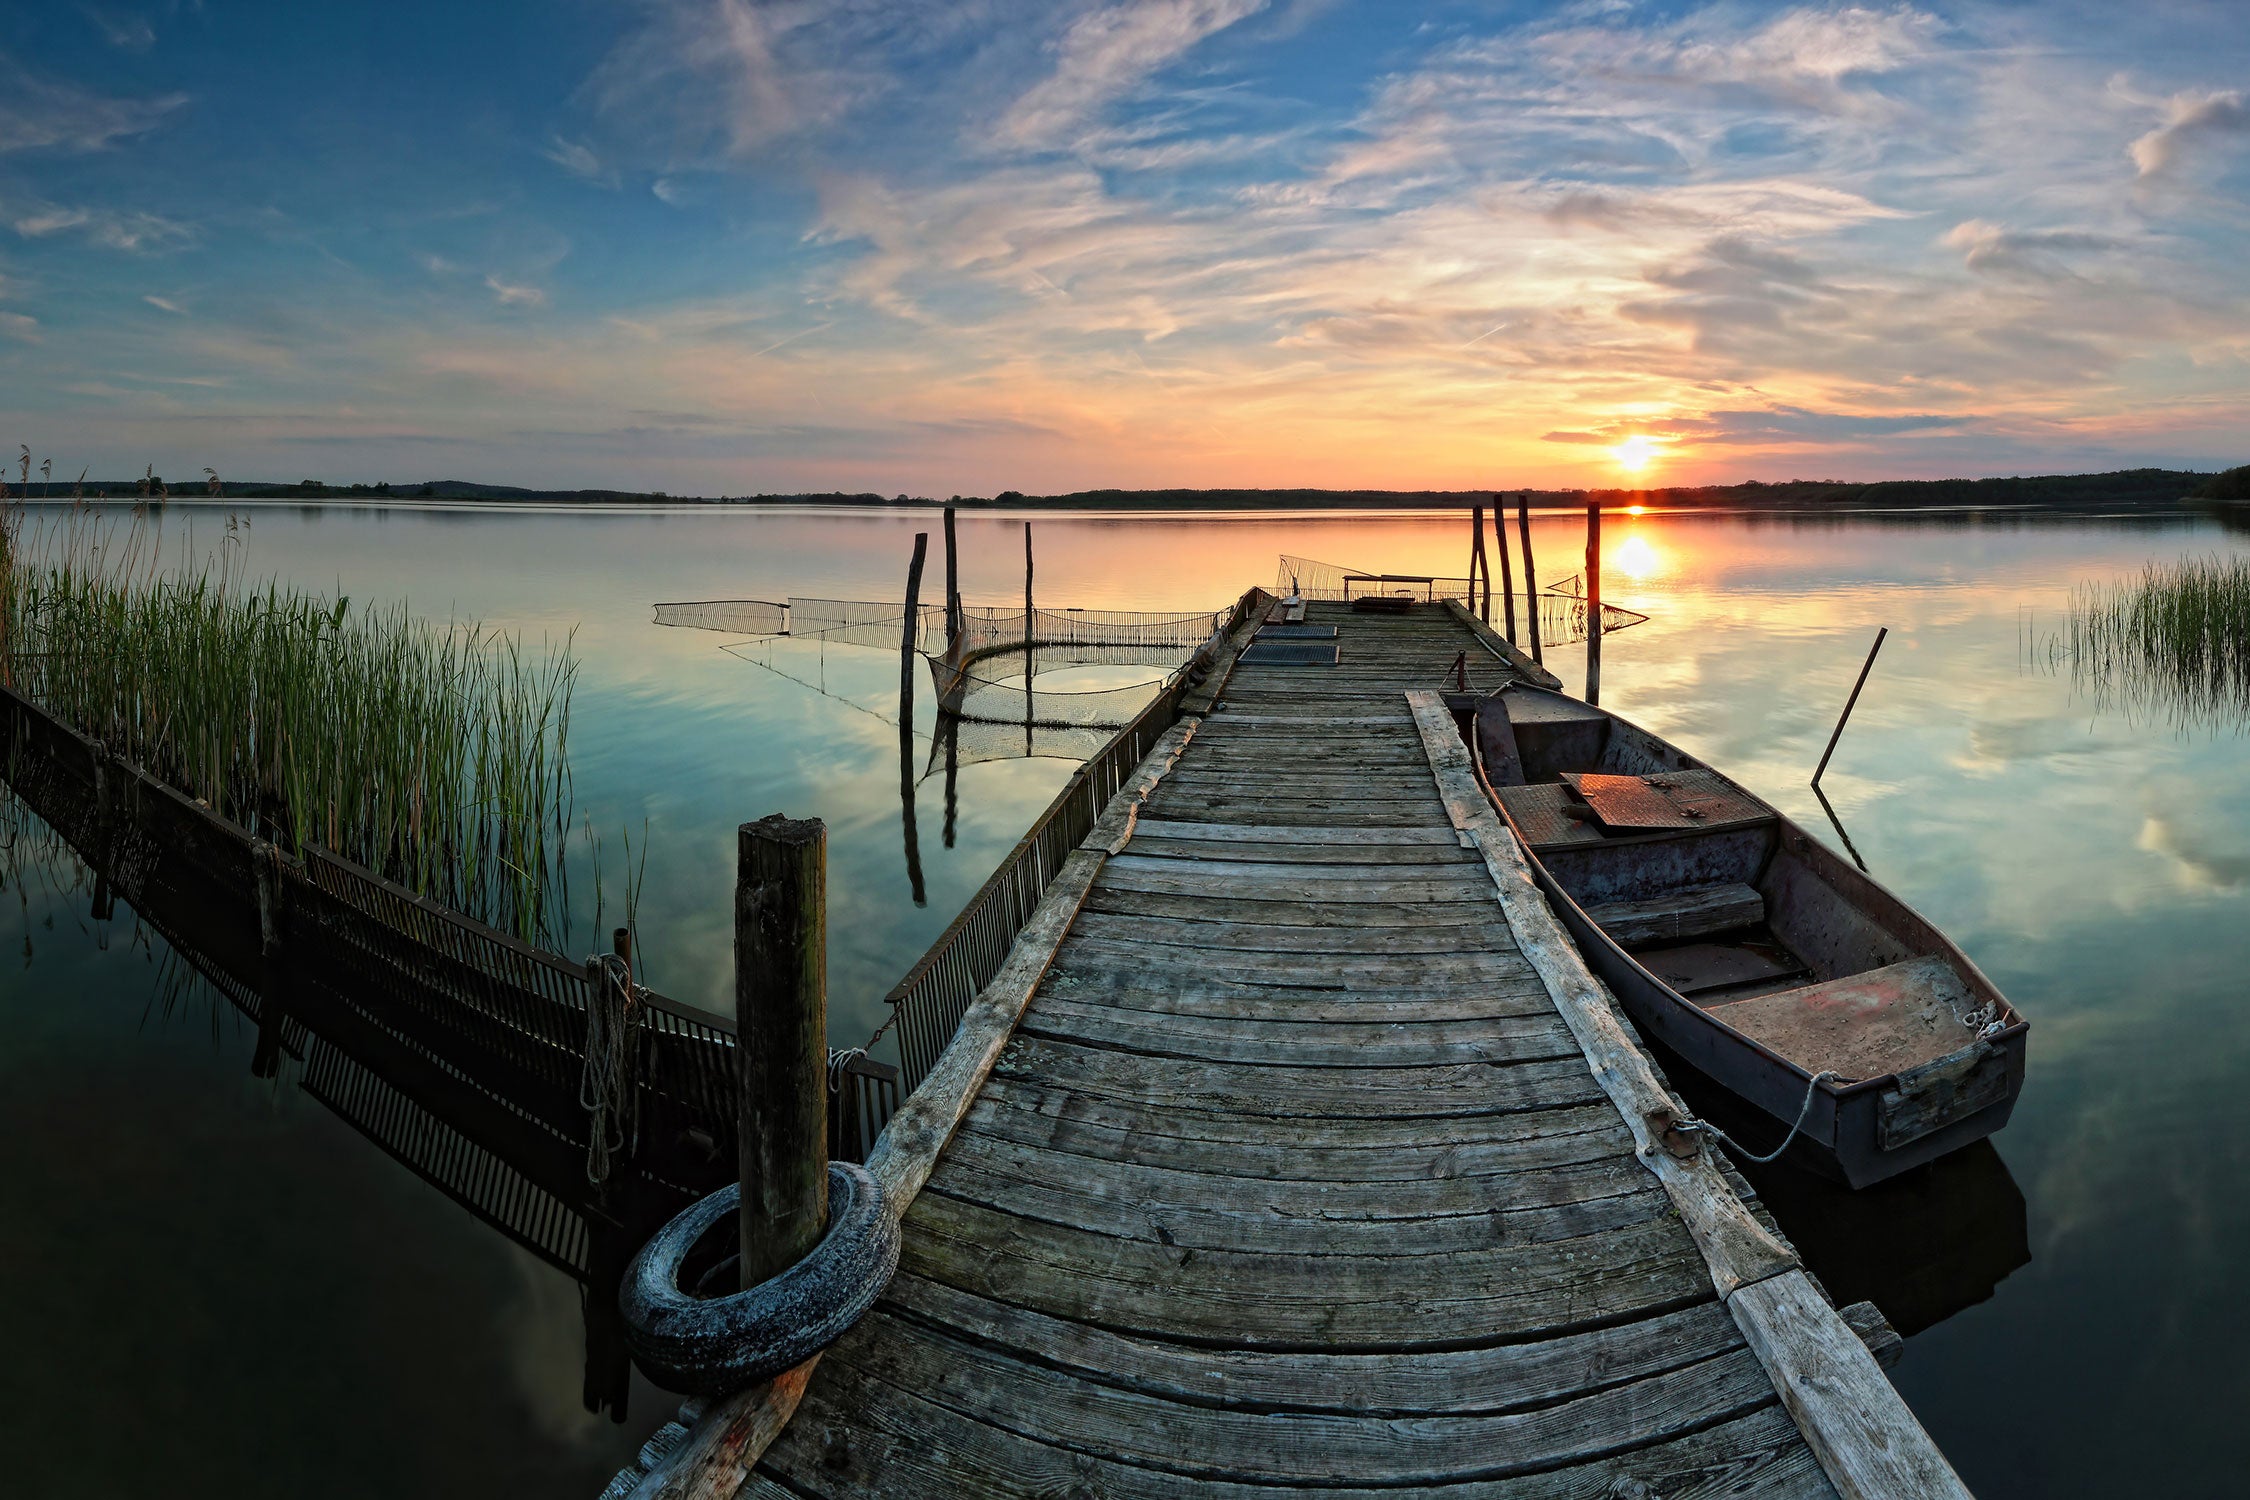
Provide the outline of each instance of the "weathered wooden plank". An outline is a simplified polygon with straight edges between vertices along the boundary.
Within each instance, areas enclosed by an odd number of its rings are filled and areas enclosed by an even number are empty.
[[[1345,713],[1323,713],[1311,708],[1307,712],[1276,715],[1242,709],[1226,708],[1211,714],[1204,721],[1207,729],[1214,732],[1239,731],[1262,731],[1289,734],[1300,732],[1309,720],[1315,720],[1324,727],[1324,732],[1343,735],[1366,731],[1412,730],[1412,718],[1398,708],[1381,707]]]
[[[1387,826],[1407,817],[1431,810],[1427,803],[1387,800],[1257,798],[1249,795],[1183,795],[1159,803],[1156,810],[1165,816],[1213,817],[1234,820],[1264,820],[1279,825],[1346,825]]]
[[[1553,1015],[1454,1022],[1320,1022],[1175,1014],[1154,1025],[1148,1012],[1041,996],[1018,1023],[1026,1034],[1126,1050],[1157,1057],[1305,1066],[1350,1067],[1456,1063],[1509,1063],[1571,1056],[1575,1045],[1567,1028]]]
[[[1437,827],[1427,822],[1374,831],[1363,827],[1328,829],[1316,827],[1277,828],[1270,825],[1195,822],[1145,817],[1138,822],[1138,835],[1181,841],[1220,844],[1246,843],[1264,845],[1302,844],[1315,845],[1372,842],[1388,846],[1420,845],[1450,850],[1461,847],[1451,827]]]
[[[1513,937],[1494,907],[1488,920],[1475,926],[1368,925],[1346,920],[1309,932],[1301,928],[1247,922],[1186,920],[1082,912],[1073,932],[1081,938],[1210,949],[1262,950],[1302,955],[1318,953],[1399,954],[1475,951],[1500,954],[1514,951]]]
[[[1330,884],[1363,890],[1376,888],[1421,889],[1459,893],[1455,899],[1491,894],[1491,883],[1473,864],[1459,867],[1418,867],[1405,873],[1384,865],[1307,866],[1277,861],[1245,860],[1211,860],[1193,863],[1127,853],[1110,858],[1102,872],[1103,883],[1115,889],[1170,889],[1195,881],[1221,895],[1233,887],[1279,886],[1295,888],[1287,899],[1303,899],[1298,892]],[[1392,899],[1387,896],[1368,896],[1361,899]]]
[[[1474,867],[1474,855],[1455,844],[1449,846],[1426,844],[1395,844],[1377,837],[1347,842],[1276,841],[1271,843],[1191,841],[1176,840],[1150,834],[1145,824],[1127,848],[1138,856],[1207,861],[1252,859],[1268,863],[1363,864],[1375,861],[1396,869],[1425,865]]]
[[[1581,1060],[1491,1065],[1474,1064],[1388,1069],[1348,1069],[1208,1064],[1159,1059],[1023,1036],[1011,1042],[995,1067],[995,1072],[1088,1094],[1141,1102],[1157,1109],[1178,1108],[1268,1116],[1306,1115],[1325,1118],[1437,1118],[1545,1109],[1598,1096]]]
[[[1236,1178],[1143,1164],[1096,1159],[971,1131],[959,1133],[925,1189],[992,1208],[1124,1238],[1155,1239],[1166,1245],[1263,1253],[1411,1256],[1570,1239],[1639,1224],[1669,1211],[1662,1189],[1631,1163],[1618,1158],[1503,1177],[1339,1184],[1273,1179],[1245,1183]],[[1517,1198],[1507,1190],[1520,1185],[1534,1189]]]
[[[1453,1179],[1524,1172],[1618,1157],[1629,1139],[1599,1097],[1487,1115],[1447,1117],[1356,1118],[1242,1110],[1174,1108],[1090,1093],[1001,1070],[991,1078],[970,1114],[976,1129],[1033,1145],[1111,1160],[1131,1160],[1241,1179],[1391,1182]]]
[[[1244,1018],[1300,1022],[1368,1022],[1475,1021],[1494,1017],[1553,1016],[1551,1003],[1536,979],[1450,987],[1438,993],[1391,990],[1343,990],[1294,986],[1242,986],[1210,983],[1185,986],[1155,983],[1141,976],[1104,968],[1082,972],[1051,969],[1042,984],[1041,997],[1075,1000],[1161,1016],[1222,1014]]]
[[[1114,914],[1200,920],[1235,920],[1296,928],[1346,924],[1356,926],[1477,926],[1489,921],[1497,902],[1488,890],[1474,893],[1464,900],[1353,900],[1350,888],[1325,892],[1320,900],[1301,900],[1269,888],[1250,888],[1221,896],[1137,891],[1117,888],[1098,882],[1082,910]]]
[[[1144,1340],[1039,1314],[921,1278],[902,1274],[894,1284],[892,1303],[918,1318],[996,1347],[1038,1351],[1043,1360],[1088,1379],[1146,1393],[1260,1411],[1328,1412],[1376,1417],[1520,1410],[1584,1390],[1622,1384],[1744,1348],[1739,1330],[1716,1301],[1617,1325],[1541,1340],[1473,1348],[1361,1354],[1208,1348]]]
[[[1525,961],[1514,952],[1484,952],[1380,954],[1291,954],[1242,949],[1196,949],[1085,938],[1072,940],[1066,950],[1073,967],[1084,968],[1098,962],[1129,965],[1144,974],[1188,979],[1215,978],[1235,983],[1301,985],[1310,982],[1354,988],[1517,979],[1526,973]]]
[[[1141,811],[1163,780],[1177,768],[1201,721],[1185,717],[1167,729],[1105,807],[1081,847],[1094,853],[1114,854],[1122,850],[1130,840]]]
[[[1708,1280],[1672,1218],[1565,1241],[1418,1256],[1285,1255],[1190,1249],[1102,1235],[992,1210],[936,1194],[923,1194],[910,1209],[900,1264],[918,1274],[1055,1316],[1146,1334],[1222,1341],[1238,1347],[1401,1348],[1459,1343],[1465,1328],[1494,1339],[1573,1328],[1685,1305],[1708,1296]]]
[[[1969,1500],[1970,1494],[1853,1330],[1844,1322],[1804,1271],[1795,1270],[1740,1287],[1726,1301],[1747,1341],[1771,1375],[1783,1403],[1838,1492],[1848,1500]]]
[[[1113,1461],[1005,1431],[840,1361],[837,1374],[807,1401],[799,1421],[767,1462],[796,1494],[851,1500],[974,1493],[997,1500],[1054,1500],[1061,1496],[1101,1497],[1105,1500],[1175,1500],[1184,1493],[1210,1500],[1275,1500],[1275,1487],[1219,1480],[1194,1485],[1176,1474]],[[1540,1473],[1460,1482],[1447,1488],[1449,1500],[1611,1500],[1659,1493],[1669,1500],[1811,1500],[1833,1494],[1777,1404],[1666,1442]],[[1318,1492],[1332,1500],[1397,1500],[1399,1489],[1356,1486],[1334,1475]]]
[[[1260,1413],[1179,1402],[1069,1376],[944,1331],[878,1314],[856,1350],[859,1371],[1030,1439],[1195,1480],[1288,1485],[1331,1479],[1341,1470],[1369,1484],[1428,1486],[1538,1472],[1658,1442],[1771,1405],[1772,1394],[1754,1355],[1744,1349],[1531,1411],[1472,1415],[1432,1414],[1410,1421],[1322,1412]]]

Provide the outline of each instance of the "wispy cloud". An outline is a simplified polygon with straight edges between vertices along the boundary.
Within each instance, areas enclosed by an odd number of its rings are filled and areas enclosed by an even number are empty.
[[[85,90],[41,76],[5,56],[0,56],[0,153],[46,149],[81,152],[96,151],[150,131],[187,102],[186,94],[171,93],[143,101]]]
[[[1023,93],[997,123],[997,138],[1010,146],[1033,147],[1066,143],[1100,108],[1119,98],[1208,38],[1264,8],[1267,0],[1118,0],[1082,15],[1054,44],[1054,71]]]
[[[528,284],[505,281],[496,274],[489,274],[483,279],[501,307],[541,308],[547,305],[548,298],[544,290]]]
[[[38,321],[30,315],[0,310],[0,334],[22,341],[37,342],[40,336]]]
[[[153,27],[147,18],[136,14],[115,14],[87,5],[84,12],[111,46],[130,51],[143,52],[153,46],[156,39]]]
[[[172,300],[152,294],[145,294],[142,299],[145,303],[162,311],[178,316],[187,316],[185,309]]]
[[[616,186],[616,174],[605,166],[599,155],[587,144],[556,135],[541,154],[571,174],[587,181],[607,186]]]
[[[159,251],[179,246],[196,237],[192,227],[155,214],[74,206],[45,205],[25,210],[13,218],[11,228],[29,240],[69,233],[79,234],[97,245],[124,251]]]

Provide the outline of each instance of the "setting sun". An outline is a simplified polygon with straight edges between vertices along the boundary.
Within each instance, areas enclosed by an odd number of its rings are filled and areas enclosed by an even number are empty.
[[[1656,445],[1646,436],[1636,434],[1625,439],[1610,450],[1613,458],[1624,469],[1637,472],[1645,467],[1657,453]]]

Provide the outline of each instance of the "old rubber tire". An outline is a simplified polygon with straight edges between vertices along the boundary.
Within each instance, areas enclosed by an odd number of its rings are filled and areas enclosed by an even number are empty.
[[[699,1298],[680,1287],[681,1265],[707,1232],[735,1220],[740,1196],[739,1185],[729,1185],[676,1216],[641,1249],[627,1271],[619,1294],[627,1345],[640,1369],[659,1387],[684,1394],[711,1395],[733,1392],[787,1370],[831,1345],[863,1315],[885,1289],[898,1264],[899,1233],[877,1181],[856,1163],[828,1163],[828,1229],[820,1243],[800,1262],[759,1286],[717,1297]]]

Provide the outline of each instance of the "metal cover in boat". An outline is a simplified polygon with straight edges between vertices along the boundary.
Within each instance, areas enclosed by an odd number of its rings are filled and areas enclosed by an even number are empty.
[[[1564,787],[1550,782],[1525,785],[1497,787],[1495,791],[1527,842],[1536,849],[1565,844],[1599,843],[1603,837],[1597,827],[1571,814],[1573,809],[1583,816],[1585,810]]]
[[[1682,828],[1698,826],[1702,819],[1692,818],[1656,788],[1637,776],[1586,774],[1564,776],[1608,828]]]
[[[1769,810],[1709,770],[1688,770],[1645,776],[1626,776],[1566,773],[1562,779],[1579,793],[1606,827],[1617,830],[1704,829],[1771,817]]]

